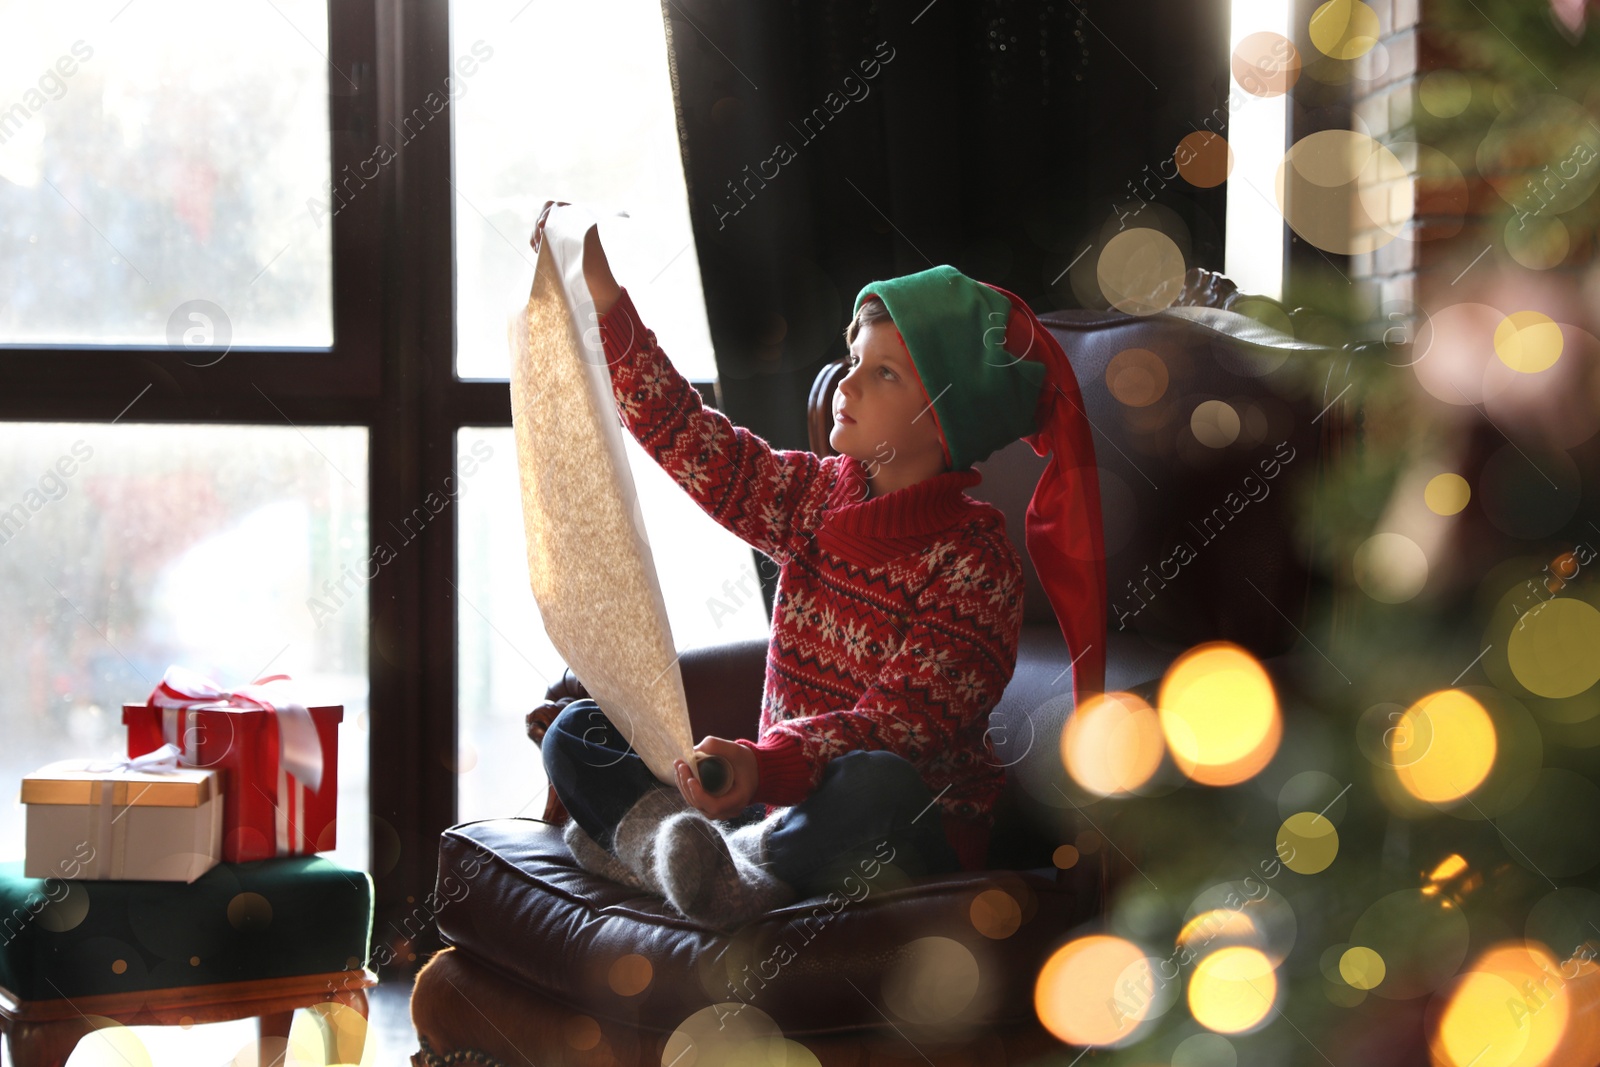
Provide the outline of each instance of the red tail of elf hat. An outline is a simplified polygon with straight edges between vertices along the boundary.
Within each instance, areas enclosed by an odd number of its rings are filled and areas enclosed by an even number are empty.
[[[1076,707],[1105,690],[1107,627],[1107,586],[1100,495],[1092,434],[1076,376],[1060,344],[1024,302],[1006,289],[984,282],[1011,302],[1003,347],[1015,357],[1041,362],[1047,370],[1037,406],[1037,432],[1023,437],[1039,456],[1049,455],[1048,463],[1036,486],[1026,513],[1025,543],[1073,658],[1073,684]]]

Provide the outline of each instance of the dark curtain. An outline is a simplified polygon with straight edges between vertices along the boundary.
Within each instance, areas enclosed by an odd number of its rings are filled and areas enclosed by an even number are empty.
[[[1178,140],[1226,115],[1228,6],[1224,0],[1087,0],[1035,3],[959,0],[765,2],[761,0],[663,0],[680,144],[725,414],[781,448],[806,448],[805,403],[817,369],[847,350],[842,336],[857,292],[865,283],[945,263],[1016,293],[1038,312],[1095,304],[1094,251],[1144,201],[1159,205],[1141,223],[1169,209],[1188,231],[1187,265],[1222,269],[1222,186],[1202,191],[1170,176]],[[770,611],[773,575],[762,569]]]

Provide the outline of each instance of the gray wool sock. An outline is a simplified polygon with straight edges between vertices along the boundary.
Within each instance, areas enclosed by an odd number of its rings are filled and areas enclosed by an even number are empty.
[[[656,845],[656,877],[670,903],[684,915],[718,929],[731,930],[797,898],[794,889],[765,869],[765,846],[775,815],[734,832],[733,838],[725,837],[718,825],[696,809],[687,809],[662,821]]]
[[[578,865],[582,868],[614,882],[652,893],[651,887],[615,856],[592,838],[575,819],[569,819],[563,831],[564,840]]]
[[[612,852],[616,858],[637,880],[631,884],[639,885],[655,895],[665,897],[666,893],[656,874],[656,856],[658,833],[665,819],[690,808],[677,789],[658,786],[647,790],[620,819],[613,833]]]

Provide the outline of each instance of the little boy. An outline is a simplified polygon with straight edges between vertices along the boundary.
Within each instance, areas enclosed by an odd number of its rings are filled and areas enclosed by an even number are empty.
[[[998,510],[961,492],[982,480],[970,464],[1022,436],[1044,455],[1042,422],[1054,426],[1055,463],[1046,478],[1080,513],[1035,525],[1030,508],[1029,551],[1063,565],[1051,597],[1075,653],[1105,617],[1098,509],[1091,445],[1082,425],[1069,437],[1053,401],[1058,391],[1082,408],[1064,356],[1019,300],[945,266],[863,287],[846,334],[852,366],[834,394],[831,456],[777,449],[710,408],[671,364],[613,277],[593,228],[586,237],[584,264],[621,419],[641,445],[711,517],[780,565],[757,742],[706,737],[695,751],[727,760],[730,782],[713,797],[680,759],[676,791],[657,782],[593,700],[574,701],[550,725],[541,747],[551,783],[572,818],[565,837],[580,865],[662,896],[689,917],[729,929],[773,907],[835,887],[844,873],[890,861],[909,876],[985,868],[990,825],[1005,773],[987,743],[988,718],[1015,669],[1023,606],[1022,566]],[[1099,653],[1074,671],[1075,689],[1099,688],[1103,637]]]

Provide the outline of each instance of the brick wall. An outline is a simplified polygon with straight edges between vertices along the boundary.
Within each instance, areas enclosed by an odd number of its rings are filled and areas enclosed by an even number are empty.
[[[1413,185],[1418,168],[1418,153],[1409,147],[1417,140],[1415,106],[1418,77],[1419,0],[1367,0],[1378,14],[1381,46],[1356,59],[1352,108],[1372,136],[1386,146],[1395,146],[1394,154],[1405,173],[1394,173],[1387,167],[1377,177],[1377,188],[1364,188],[1361,201],[1371,215],[1386,207],[1386,217],[1376,219],[1386,231],[1403,235],[1378,245],[1381,235],[1368,227],[1368,239],[1377,248],[1351,256],[1351,280],[1357,287],[1357,306],[1374,321],[1383,320],[1382,308],[1415,301],[1419,254],[1426,255],[1428,245],[1407,238],[1408,226],[1427,225],[1426,217],[1413,212],[1427,205],[1426,190]]]

